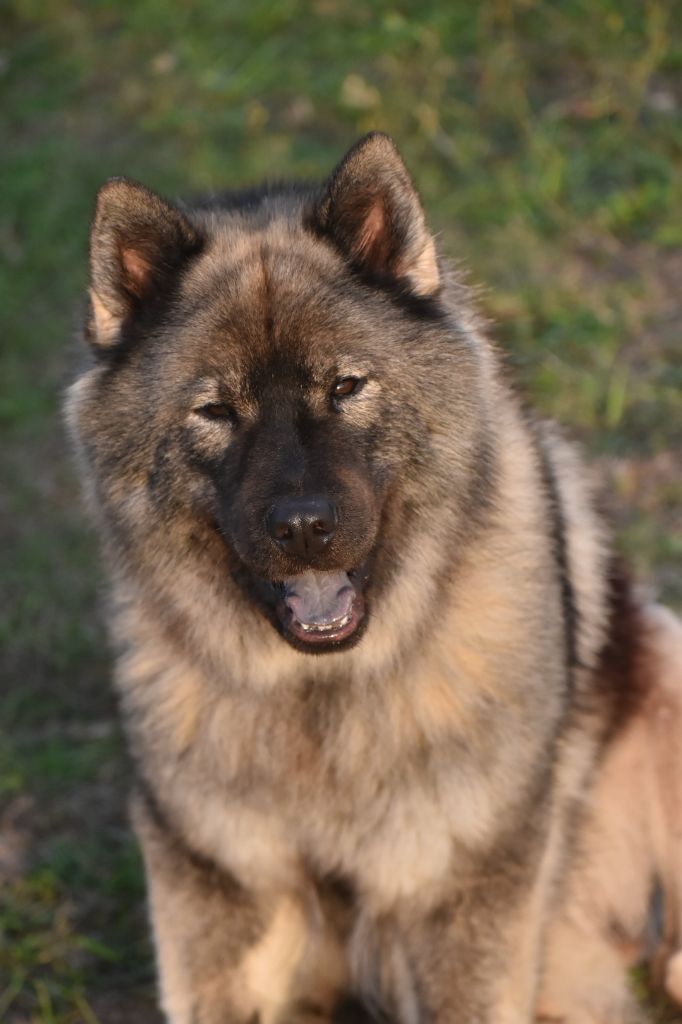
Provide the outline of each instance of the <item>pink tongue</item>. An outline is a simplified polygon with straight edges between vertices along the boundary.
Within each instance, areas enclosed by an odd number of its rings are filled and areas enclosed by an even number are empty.
[[[345,618],[350,612],[355,594],[353,586],[346,572],[322,572],[310,571],[301,575],[289,578],[284,581],[285,595],[285,603],[299,622],[305,625],[327,626]]]

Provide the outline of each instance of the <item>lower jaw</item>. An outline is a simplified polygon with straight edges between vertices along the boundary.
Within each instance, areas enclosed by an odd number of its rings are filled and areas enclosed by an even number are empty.
[[[318,629],[309,627],[295,619],[290,610],[280,603],[276,610],[278,626],[283,637],[298,650],[308,653],[325,653],[347,649],[355,645],[361,637],[366,623],[366,613],[363,597],[358,594],[354,600],[349,615],[341,622],[326,629]]]
[[[261,606],[262,611],[267,611],[267,617],[286,642],[298,651],[313,654],[331,653],[349,649],[356,645],[364,634],[368,620],[368,611],[364,593],[369,577],[368,560],[356,569],[350,570],[348,574],[356,589],[349,619],[337,629],[320,631],[307,629],[295,619],[290,610],[284,603],[281,583],[265,579],[249,570],[243,562],[243,570],[234,574],[235,581]]]

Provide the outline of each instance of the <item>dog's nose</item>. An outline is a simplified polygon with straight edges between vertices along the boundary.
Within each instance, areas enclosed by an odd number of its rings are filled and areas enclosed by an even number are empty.
[[[321,495],[280,499],[273,506],[267,516],[267,525],[270,535],[282,550],[299,558],[308,561],[323,551],[333,537],[337,523],[337,514],[334,505]]]

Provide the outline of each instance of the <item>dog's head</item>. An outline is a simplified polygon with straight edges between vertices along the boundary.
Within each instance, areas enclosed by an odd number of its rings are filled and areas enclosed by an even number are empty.
[[[127,574],[145,573],[160,591],[186,586],[188,565],[194,568],[194,584],[233,602],[235,589],[296,648],[311,652],[338,651],[357,642],[383,597],[399,583],[406,564],[427,563],[433,550],[450,558],[448,544],[481,479],[479,350],[457,315],[456,289],[448,288],[412,182],[390,139],[376,133],[357,143],[322,188],[279,187],[180,209],[127,179],[113,179],[100,190],[92,232],[90,314],[86,331],[96,363],[72,390],[71,413],[110,549]]]

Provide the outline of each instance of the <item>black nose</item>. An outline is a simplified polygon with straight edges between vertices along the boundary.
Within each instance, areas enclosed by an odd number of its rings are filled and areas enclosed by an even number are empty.
[[[337,523],[336,508],[326,499],[319,496],[287,498],[278,500],[267,515],[268,530],[271,536],[284,551],[303,560],[309,560],[314,556],[322,552],[333,537]]]

